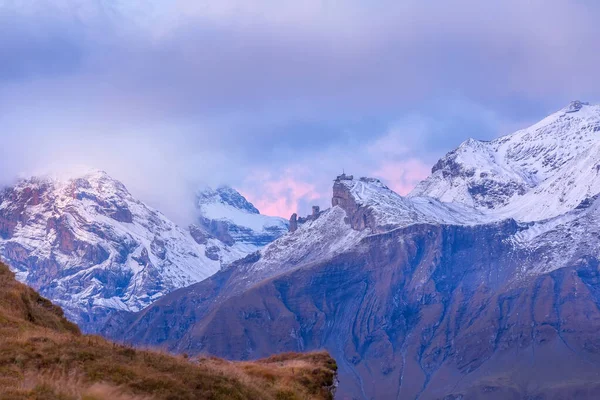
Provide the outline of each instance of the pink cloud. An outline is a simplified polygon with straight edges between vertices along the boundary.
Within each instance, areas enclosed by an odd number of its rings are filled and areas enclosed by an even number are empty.
[[[293,213],[307,211],[301,209],[309,204],[319,204],[328,203],[328,197],[330,193],[328,189],[322,188],[300,177],[307,174],[303,168],[287,168],[279,176],[267,171],[253,172],[239,191],[258,208],[262,214],[280,216],[287,218]],[[383,179],[391,189],[402,195],[408,194],[416,184],[428,176],[430,172],[430,166],[417,159],[412,158],[407,160],[397,161],[382,161],[379,166],[369,176]]]
[[[378,169],[374,173],[375,176],[380,177],[385,180],[389,187],[396,192],[402,195],[408,194],[419,182],[427,177],[430,173],[430,167],[421,161],[416,159],[410,159],[403,161],[392,161],[382,163]]]
[[[288,169],[280,176],[275,176],[271,173],[265,173],[251,174],[254,176],[247,181],[241,191],[243,195],[257,207],[262,214],[280,216],[287,218],[293,213],[298,211],[301,200],[308,201],[316,201],[322,198],[322,194],[317,191],[315,185],[303,181],[293,176],[298,172]]]

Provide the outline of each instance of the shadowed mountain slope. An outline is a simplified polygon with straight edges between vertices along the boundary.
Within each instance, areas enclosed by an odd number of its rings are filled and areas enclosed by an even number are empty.
[[[214,300],[227,290],[230,278],[221,273],[206,281],[169,295],[138,315],[131,315],[125,323],[130,327],[119,338],[139,344],[160,344],[179,352],[208,353],[235,359],[252,359],[283,351],[304,351],[326,347],[340,365],[340,398],[448,398],[496,398],[500,399],[549,398],[554,391],[568,397],[595,398],[600,371],[600,340],[595,333],[600,327],[600,275],[597,259],[591,258],[552,272],[515,281],[511,279],[520,267],[524,254],[516,254],[505,238],[519,229],[513,221],[478,228],[445,226],[418,225],[366,238],[357,248],[327,261],[291,271],[259,283],[240,293]]]
[[[0,263],[0,399],[91,399],[100,400],[179,399],[331,399],[336,367],[335,363],[327,353],[285,354],[254,362],[234,363],[214,358],[199,358],[175,357],[158,352],[137,350],[109,342],[99,337],[82,335],[77,327],[65,319],[61,309],[42,297],[33,290],[15,281],[14,276],[5,265]]]

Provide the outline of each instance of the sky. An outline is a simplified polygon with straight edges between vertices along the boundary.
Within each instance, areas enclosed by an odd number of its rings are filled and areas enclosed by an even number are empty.
[[[292,212],[308,213],[311,205],[329,206],[332,180],[344,170],[355,175],[379,177],[400,194],[407,194],[416,183],[427,176],[436,160],[468,138],[489,140],[527,126],[576,100],[600,103],[600,2],[593,0],[445,0],[307,0],[299,1],[273,0],[167,1],[149,0],[0,0],[0,185],[10,185],[15,179],[40,174],[75,174],[87,167],[102,169],[125,183],[132,193],[180,223],[186,223],[193,205],[193,193],[200,187],[226,184],[237,188],[265,214],[288,217]]]

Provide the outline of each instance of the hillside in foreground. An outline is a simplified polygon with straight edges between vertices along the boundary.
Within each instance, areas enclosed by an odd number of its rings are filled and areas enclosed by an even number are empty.
[[[82,335],[77,326],[66,320],[61,309],[28,287],[17,282],[7,266],[0,262],[0,399],[84,399],[88,400],[187,399],[332,399],[337,365],[327,353],[285,354],[258,361],[234,363],[215,358],[189,359],[185,356],[175,357],[155,351],[142,351],[115,344],[95,336]]]

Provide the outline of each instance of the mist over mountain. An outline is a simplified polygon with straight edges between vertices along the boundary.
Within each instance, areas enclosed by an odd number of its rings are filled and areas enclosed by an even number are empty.
[[[596,76],[599,50],[598,3],[587,0],[574,3],[506,1],[492,6],[473,0],[460,0],[438,5],[433,10],[416,1],[397,3],[385,0],[380,8],[361,0],[332,4],[315,0],[277,4],[262,0],[250,7],[241,0],[225,0],[218,4],[150,1],[68,0],[18,1],[0,1],[0,60],[0,121],[3,145],[0,160],[0,184],[14,184],[15,175],[24,178],[50,173],[81,172],[80,165],[102,169],[123,182],[136,196],[180,224],[193,214],[193,207],[184,207],[199,187],[227,185],[238,189],[266,214],[287,217],[296,210],[306,215],[314,202],[323,208],[328,205],[330,180],[346,168],[361,176],[377,176],[403,195],[426,176],[431,164],[469,137],[492,139],[531,123],[563,105],[566,99],[581,97],[597,102],[599,88]]]

